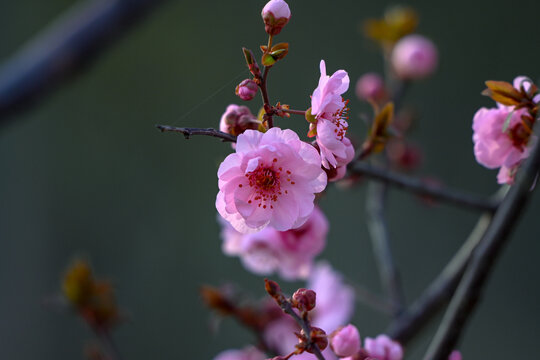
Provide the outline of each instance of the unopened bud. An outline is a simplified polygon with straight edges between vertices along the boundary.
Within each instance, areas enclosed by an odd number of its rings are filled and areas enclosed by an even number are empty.
[[[380,75],[376,73],[366,73],[359,78],[356,84],[355,91],[357,97],[362,100],[368,100],[372,99],[378,102],[382,100],[387,96],[384,81]]]
[[[330,337],[330,345],[335,354],[341,357],[347,357],[351,356],[355,354],[359,351],[361,346],[361,342],[360,335],[357,328],[353,325],[350,324],[333,332]]]
[[[258,89],[258,85],[251,79],[245,79],[238,85],[237,86],[235,90],[236,95],[245,101],[248,101],[253,99],[257,93]]]
[[[292,304],[301,311],[310,311],[314,309],[316,305],[316,293],[312,290],[307,289],[303,288],[300,288],[293,294],[292,299]]]
[[[248,107],[232,104],[227,107],[225,112],[222,116],[220,122],[220,131],[236,136],[237,136],[249,129],[256,130],[259,128],[260,122],[251,112]]]
[[[436,69],[438,62],[438,53],[436,48],[432,41],[420,35],[409,35],[401,39],[395,46],[392,52],[391,61],[394,69],[398,77],[407,80],[414,80],[424,78],[432,74]]]
[[[311,327],[311,334],[310,334],[313,344],[317,346],[321,351],[325,349],[328,345],[328,339],[325,331],[320,328],[316,327]],[[313,354],[313,349],[310,348],[305,350],[309,352]]]
[[[462,360],[462,356],[459,350],[454,350],[449,356],[448,360]]]
[[[282,29],[288,22],[291,16],[291,13],[288,5],[285,1],[281,0],[272,0],[267,3],[263,9],[261,14],[265,25],[265,31],[270,35],[276,35],[280,33]]]
[[[265,289],[269,295],[275,298],[278,296],[282,295],[282,292],[280,287],[277,283],[277,282],[271,280],[265,279]]]

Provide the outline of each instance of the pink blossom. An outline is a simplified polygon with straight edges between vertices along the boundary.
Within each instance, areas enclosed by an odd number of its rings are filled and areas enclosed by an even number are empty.
[[[265,354],[260,351],[254,347],[247,347],[241,350],[226,350],[218,354],[213,360],[265,360],[266,358]]]
[[[257,93],[258,89],[258,85],[251,79],[245,79],[236,87],[235,91],[236,95],[242,99],[243,100],[248,101],[253,99]]]
[[[345,147],[346,158],[336,157],[337,162],[337,166],[335,168],[331,168],[330,171],[327,171],[328,181],[333,182],[340,180],[346,175],[347,165],[354,159],[355,151],[353,146],[351,142],[348,138],[344,137],[342,141],[346,148]]]
[[[297,228],[304,224],[313,211],[315,194],[325,190],[327,177],[320,167],[320,157],[315,148],[299,139],[297,134],[288,129],[272,128],[265,133],[249,130],[238,136],[235,153],[229,155],[221,164],[218,171],[218,182],[219,190],[216,200],[216,207],[221,216],[231,224],[237,231],[245,233],[258,231],[269,225],[279,231],[284,231]]]
[[[350,324],[335,331],[331,336],[331,340],[330,344],[335,354],[341,357],[346,357],[351,356],[355,354],[360,350],[361,342],[360,335],[358,329],[354,325]]]
[[[525,114],[525,109],[514,111],[511,107],[501,106],[501,107],[489,109],[483,108],[479,109],[476,113],[473,120],[473,131],[474,153],[477,161],[482,165],[488,168],[501,168],[498,178],[498,183],[511,183],[513,178],[512,173],[515,173],[515,168],[521,161],[529,156],[529,151],[528,144],[531,137],[530,130],[526,128],[521,120],[521,115]],[[505,128],[507,119],[509,119],[506,131]]]
[[[462,354],[457,350],[453,350],[448,359],[449,360],[462,360]]]
[[[403,79],[414,80],[424,78],[432,74],[436,69],[438,62],[438,55],[437,50],[432,41],[420,35],[414,34],[403,37],[393,48],[391,58],[391,62],[398,77]]]
[[[386,97],[386,91],[384,81],[380,75],[376,73],[371,72],[363,75],[358,79],[356,84],[355,91],[357,97],[361,100],[373,100],[378,101]]]
[[[374,357],[378,360],[403,360],[403,350],[401,346],[398,342],[394,341],[386,335],[382,334],[373,339],[368,337],[367,336],[364,342],[365,344],[364,346],[370,357]]]
[[[252,114],[250,110],[245,106],[241,106],[232,104],[227,107],[225,112],[222,116],[220,122],[220,131],[228,133],[237,136],[241,134],[248,129],[256,130],[259,128],[260,122],[255,115]]]
[[[291,12],[289,6],[285,1],[281,0],[270,0],[264,7],[262,11],[261,15],[265,24],[265,30],[268,34],[272,35],[276,35],[280,33],[282,29],[288,22],[291,16]]]
[[[324,249],[328,227],[328,221],[320,209],[316,206],[305,224],[297,229],[280,232],[271,227],[267,227],[257,233],[243,234],[238,232],[223,220],[222,234],[223,241],[222,248],[225,254],[240,257],[244,266],[249,270],[257,274],[266,275],[278,272],[282,278],[289,280],[303,279],[307,277],[312,267],[313,259]]]
[[[348,126],[347,120],[348,102],[343,99],[341,95],[348,90],[350,80],[346,71],[342,70],[338,70],[331,76],[326,75],[326,66],[324,60],[320,61],[320,70],[321,74],[318,86],[313,92],[311,102],[311,114],[316,118],[316,141],[320,149],[323,166],[329,170],[331,166],[336,168],[338,163],[337,157],[343,159],[347,158],[347,146],[344,140]]]

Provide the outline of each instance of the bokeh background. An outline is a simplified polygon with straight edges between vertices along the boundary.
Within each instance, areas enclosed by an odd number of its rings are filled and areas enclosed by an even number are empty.
[[[230,151],[230,146],[211,138],[199,137],[188,141],[174,134],[161,134],[153,127],[156,123],[215,128],[227,104],[238,101],[233,86],[247,76],[240,47],[256,49],[267,40],[259,13],[265,1],[169,1],[117,42],[85,72],[29,110],[14,116],[6,126],[0,127],[0,349],[2,359],[81,359],[85,342],[94,336],[73,314],[55,312],[43,306],[43,298],[59,292],[61,275],[72,258],[80,254],[90,260],[98,276],[111,278],[116,286],[119,304],[130,313],[131,321],[118,327],[114,335],[125,359],[210,359],[222,349],[244,347],[253,337],[230,320],[223,321],[217,335],[210,330],[210,312],[202,305],[197,291],[201,284],[218,284],[233,281],[258,296],[264,296],[262,278],[246,272],[236,258],[225,257],[221,252],[214,200],[217,190],[216,173],[219,163]],[[471,1],[460,0],[448,2],[402,1],[416,8],[421,16],[418,31],[432,38],[439,48],[441,61],[438,74],[413,86],[405,98],[422,116],[411,136],[425,150],[425,161],[417,175],[437,177],[453,187],[488,196],[497,189],[494,172],[477,165],[472,153],[471,124],[475,109],[493,104],[480,94],[485,79],[510,80],[521,74],[539,79],[538,1]],[[310,94],[318,82],[318,61],[325,59],[330,72],[346,68],[354,82],[364,72],[383,69],[376,45],[364,39],[359,29],[362,19],[381,16],[389,1],[324,0],[290,1],[293,17],[277,40],[291,43],[290,55],[272,71],[269,88],[272,101],[280,100],[297,108],[308,108]],[[537,355],[540,311],[539,224],[540,199],[532,193],[533,199],[491,277],[480,307],[474,314],[460,346],[466,359],[533,358]],[[428,207],[409,194],[392,189],[388,209],[392,243],[409,302],[415,298],[445,264],[475,224],[478,213],[445,205]],[[351,280],[380,292],[378,277],[364,220],[365,186],[345,191],[332,186],[320,204],[332,223],[327,247],[322,255]],[[76,1],[70,0],[20,0],[0,2],[0,60],[6,58]],[[364,336],[373,336],[384,330],[388,319],[359,303],[354,320]],[[367,130],[357,115],[370,110],[349,92],[351,112],[350,132],[361,138]],[[434,324],[407,349],[412,358],[419,358],[435,328]],[[306,130],[303,120],[294,117],[278,124]],[[248,105],[256,112],[258,102]]]

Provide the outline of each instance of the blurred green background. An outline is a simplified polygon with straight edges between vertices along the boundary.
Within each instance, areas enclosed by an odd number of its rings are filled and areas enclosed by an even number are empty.
[[[215,127],[227,104],[238,101],[233,86],[247,76],[240,47],[256,49],[267,40],[259,13],[265,1],[169,1],[112,47],[82,75],[0,129],[0,351],[2,359],[81,359],[84,343],[94,336],[77,317],[45,309],[42,299],[60,290],[60,278],[70,260],[78,254],[89,258],[98,276],[111,278],[116,286],[119,304],[130,313],[131,321],[118,327],[114,335],[125,359],[210,359],[222,349],[245,346],[253,337],[228,319],[216,335],[209,330],[210,312],[200,303],[198,286],[233,281],[263,297],[263,279],[245,271],[238,260],[221,254],[214,202],[217,191],[216,171],[221,160],[230,152],[230,146],[202,136],[187,141],[174,134],[161,134],[153,127],[155,123],[200,127]],[[418,175],[435,176],[454,187],[489,196],[496,188],[495,172],[483,168],[474,161],[471,138],[471,120],[476,109],[493,103],[480,95],[484,79],[508,80],[523,74],[538,80],[539,39],[538,22],[540,2],[466,1],[436,2],[423,0],[403,2],[418,9],[421,19],[418,31],[435,40],[440,52],[440,69],[434,77],[413,85],[405,100],[423,116],[411,136],[425,149],[425,161]],[[293,19],[277,39],[291,43],[290,55],[272,71],[269,88],[272,102],[279,100],[298,108],[308,108],[309,96],[318,82],[318,61],[325,58],[329,72],[346,68],[353,82],[364,72],[383,69],[376,46],[364,39],[358,28],[363,19],[380,16],[391,1],[290,1]],[[536,195],[512,237],[489,282],[481,304],[471,320],[460,347],[466,359],[535,358],[538,346],[540,303],[538,255],[540,201]],[[476,221],[478,213],[443,205],[428,208],[411,195],[393,190],[390,195],[388,215],[396,261],[400,267],[408,301],[412,301],[434,277],[460,245]],[[365,185],[346,192],[332,186],[321,204],[332,224],[324,256],[351,280],[379,291],[378,277],[364,220]],[[21,0],[0,2],[0,60],[6,58],[76,1],[68,0]],[[373,336],[384,330],[388,319],[359,303],[354,320],[363,336]],[[357,115],[370,109],[349,91],[351,113],[350,132],[361,139],[367,130]],[[412,358],[419,358],[434,330],[434,325],[407,349]],[[307,130],[304,121],[295,117],[277,124]],[[200,103],[223,86],[224,90]],[[256,112],[258,102],[247,104]]]

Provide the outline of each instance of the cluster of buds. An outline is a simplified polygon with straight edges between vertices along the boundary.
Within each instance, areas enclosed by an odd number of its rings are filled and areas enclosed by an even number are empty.
[[[298,322],[301,327],[301,331],[295,334],[298,339],[298,343],[295,347],[295,350],[285,357],[280,357],[284,360],[304,352],[313,353],[323,351],[328,345],[328,338],[325,331],[319,327],[311,326],[309,319],[310,312],[314,310],[316,305],[316,293],[312,290],[301,288],[296,291],[291,298],[287,298],[283,293],[279,285],[274,281],[265,279],[265,288],[268,294],[272,297],[285,313],[289,314]]]
[[[95,279],[88,263],[81,260],[76,260],[69,268],[64,277],[62,284],[63,295],[67,299],[69,303],[90,326],[97,331],[106,331],[118,323],[121,318],[120,313],[115,300],[114,291],[111,285],[108,281]]]

